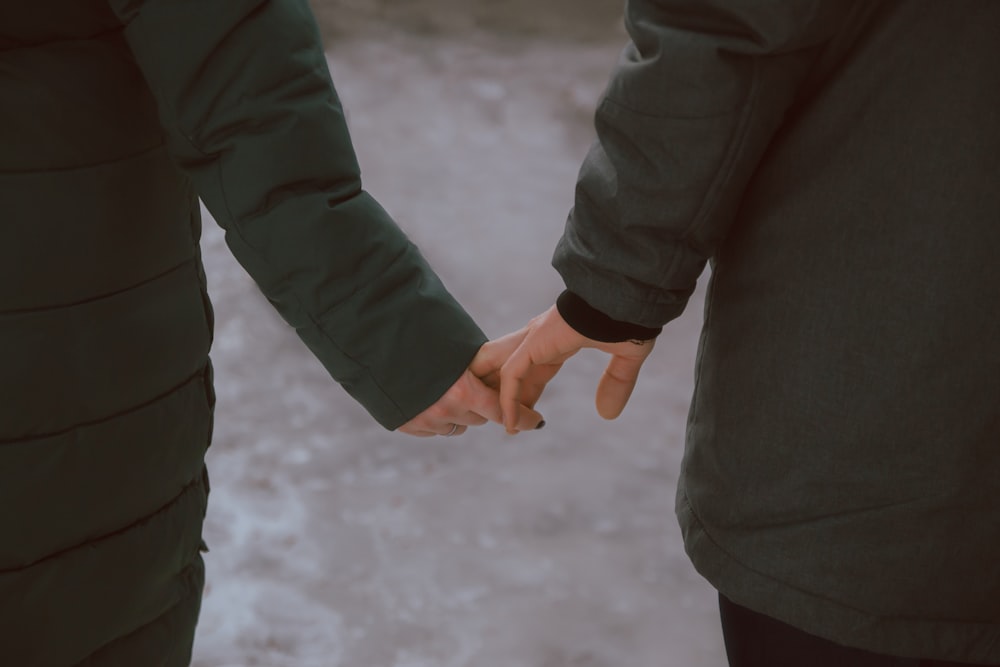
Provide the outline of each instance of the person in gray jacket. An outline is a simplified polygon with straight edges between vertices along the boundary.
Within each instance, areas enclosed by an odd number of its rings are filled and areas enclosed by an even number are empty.
[[[712,268],[676,507],[688,553],[697,569],[719,590],[727,649],[733,666],[1000,664],[1000,224],[1000,3],[983,0],[953,2],[810,0],[629,0],[626,13],[630,42],[596,112],[597,138],[580,172],[574,207],[553,260],[567,287],[556,306],[486,350],[493,363],[509,356],[499,374],[504,415],[513,428],[519,399],[531,404],[562,363],[581,347],[596,347],[614,355],[598,390],[598,411],[607,418],[620,414],[659,329],[680,314],[707,262]]]

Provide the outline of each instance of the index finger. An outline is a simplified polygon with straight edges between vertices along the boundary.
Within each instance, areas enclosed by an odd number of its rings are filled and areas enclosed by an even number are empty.
[[[527,327],[487,342],[482,346],[469,366],[470,371],[490,386],[495,387],[497,383],[497,376],[500,368],[513,352],[520,345],[527,333]]]
[[[488,386],[478,378],[470,374],[467,379],[469,386],[469,394],[467,398],[467,414],[486,420],[503,423],[498,391]],[[535,429],[543,420],[542,415],[528,406],[523,406],[523,409],[519,408],[513,413],[516,418],[513,427],[515,432]],[[467,423],[458,418],[457,423]],[[453,417],[452,421],[457,421]]]
[[[519,417],[521,392],[523,379],[530,369],[532,364],[530,356],[522,346],[515,351],[502,366],[500,370],[500,405],[503,423],[507,432],[511,434],[515,433]]]

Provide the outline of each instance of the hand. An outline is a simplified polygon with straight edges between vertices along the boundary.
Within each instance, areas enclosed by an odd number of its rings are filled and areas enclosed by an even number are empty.
[[[595,348],[613,355],[599,383],[595,400],[598,413],[605,419],[614,419],[620,415],[633,391],[641,366],[653,349],[655,340],[605,343],[587,338],[569,326],[554,307],[531,320],[525,328],[484,345],[470,367],[473,373],[482,377],[490,385],[499,382],[500,400],[503,422],[509,433],[516,432],[523,418],[521,405],[533,407],[547,383],[560,369],[564,362],[583,348]],[[490,370],[499,367],[499,372]]]
[[[460,435],[466,431],[469,426],[477,426],[491,421],[502,423],[498,392],[485,384],[467,369],[455,384],[431,406],[399,428],[400,432],[419,437],[428,437],[437,435],[452,436]],[[536,429],[543,420],[541,415],[527,406],[518,411],[516,420],[512,420],[513,430],[510,424],[506,424],[508,432]]]

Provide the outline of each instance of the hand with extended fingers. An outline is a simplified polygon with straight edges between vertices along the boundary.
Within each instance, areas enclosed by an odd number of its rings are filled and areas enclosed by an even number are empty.
[[[399,428],[400,432],[420,437],[428,437],[437,435],[456,436],[465,432],[469,426],[478,426],[490,421],[502,423],[498,392],[486,384],[467,369],[463,374],[441,398],[431,406]],[[513,423],[513,430],[508,426],[509,433],[539,428],[544,422],[541,415],[528,406],[523,406],[517,413],[517,418]]]
[[[503,423],[509,433],[516,433],[525,419],[525,411],[532,409],[547,384],[558,372],[564,362],[583,348],[595,348],[610,354],[611,358],[597,388],[596,405],[598,413],[605,419],[615,419],[621,414],[635,386],[641,366],[653,348],[655,340],[613,342],[602,342],[588,338],[570,327],[554,306],[532,320],[523,329],[485,344],[470,366],[470,371],[492,386],[499,386],[500,403]]]
[[[611,358],[597,388],[596,405],[598,413],[606,419],[618,418],[634,390],[641,366],[653,348],[654,340],[613,342],[602,342],[588,338],[570,327],[555,306],[531,320],[524,328],[485,344],[460,379],[433,405],[398,430],[414,436],[461,435],[470,426],[477,426],[491,421],[503,424],[509,434],[540,428],[545,424],[541,415],[533,409],[548,382],[558,373],[564,362],[583,348],[595,348],[610,354]]]

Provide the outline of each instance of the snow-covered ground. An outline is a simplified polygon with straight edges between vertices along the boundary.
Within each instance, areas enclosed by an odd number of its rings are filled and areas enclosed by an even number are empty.
[[[672,509],[701,312],[701,295],[661,337],[630,404],[618,422],[603,422],[593,410],[593,394],[603,361],[600,355],[580,354],[553,383],[539,405],[549,424],[544,430],[511,438],[489,425],[458,438],[414,439],[384,431],[328,377],[228,254],[218,230],[206,216],[205,258],[217,314],[215,358],[218,395],[216,438],[209,457],[213,488],[207,524],[208,582],[195,653],[195,667],[718,667],[725,664],[713,590],[693,571],[684,552]],[[459,29],[414,31],[394,25],[332,44],[331,68],[346,107],[368,190],[374,193],[423,250],[456,295],[491,336],[513,329],[551,304],[561,285],[548,261],[572,200],[576,171],[590,141],[590,112],[624,39],[614,23],[581,29],[582,39],[547,40],[529,31],[483,29],[474,22]]]

